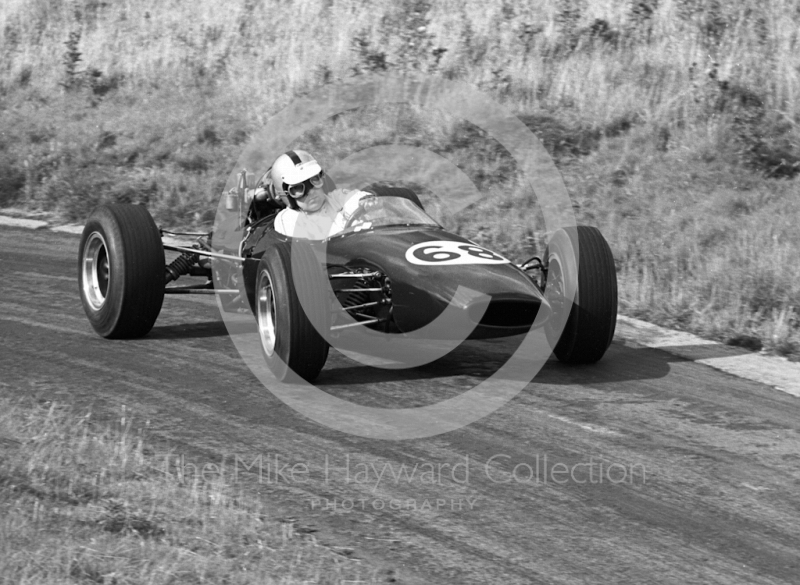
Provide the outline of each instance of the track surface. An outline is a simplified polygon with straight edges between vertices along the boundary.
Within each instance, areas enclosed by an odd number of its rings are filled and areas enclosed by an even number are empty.
[[[150,420],[150,439],[197,464],[227,462],[247,462],[262,456],[262,478],[239,467],[238,481],[267,500],[276,516],[290,516],[328,545],[349,548],[366,562],[395,569],[399,583],[800,583],[800,400],[660,351],[616,340],[600,365],[570,369],[551,360],[522,394],[494,414],[466,428],[433,438],[398,442],[366,440],[329,430],[303,418],[274,398],[242,363],[211,299],[169,296],[152,334],[138,341],[111,342],[95,336],[82,311],[77,290],[77,236],[2,227],[0,231],[0,390],[93,408],[100,416],[118,417],[123,404],[139,421]],[[371,370],[333,352],[318,384],[333,394],[364,404],[409,406],[430,403],[472,386],[500,366],[515,349],[512,341],[469,342],[434,364],[406,371]],[[309,473],[290,474],[294,464],[307,464]],[[284,472],[275,474],[275,459]]]

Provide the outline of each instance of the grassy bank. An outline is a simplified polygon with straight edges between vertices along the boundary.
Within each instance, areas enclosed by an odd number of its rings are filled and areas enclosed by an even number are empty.
[[[312,534],[295,531],[293,522],[272,517],[263,502],[236,491],[235,486],[167,478],[160,470],[149,446],[125,415],[109,429],[93,425],[88,414],[81,416],[59,405],[16,402],[0,396],[0,582],[5,583],[242,583],[303,583],[378,582],[386,578],[359,561],[347,558],[348,550],[320,545]]]
[[[418,71],[472,83],[517,114],[545,143],[569,186],[579,222],[600,226],[618,257],[623,312],[720,339],[800,358],[800,272],[793,268],[800,251],[797,173],[800,169],[800,58],[796,48],[800,1],[630,0],[542,0],[530,3],[466,1],[343,2],[305,0],[289,4],[269,0],[103,3],[92,0],[12,0],[0,6],[0,46],[6,58],[0,68],[0,205],[39,210],[80,222],[97,203],[108,201],[144,202],[160,223],[210,225],[222,185],[244,146],[270,116],[312,88],[372,73]],[[346,114],[305,135],[302,141],[328,165],[373,145],[397,143],[426,147],[460,166],[486,197],[456,217],[441,218],[448,226],[519,259],[532,252],[541,234],[533,198],[519,186],[513,163],[499,144],[448,114],[391,109]]]

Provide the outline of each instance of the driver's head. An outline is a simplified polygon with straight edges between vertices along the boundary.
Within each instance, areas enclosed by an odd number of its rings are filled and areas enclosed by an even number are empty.
[[[278,157],[274,162],[271,169],[271,179],[276,194],[291,208],[311,212],[318,211],[323,205],[325,201],[325,194],[322,188],[324,172],[319,164],[313,156],[304,150],[290,150]]]

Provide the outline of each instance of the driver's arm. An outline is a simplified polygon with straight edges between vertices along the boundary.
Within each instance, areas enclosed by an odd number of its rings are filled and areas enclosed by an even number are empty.
[[[276,210],[285,207],[284,203],[280,199],[275,192],[270,178],[271,168],[259,179],[254,188],[247,189],[245,195],[248,209],[252,211],[253,220],[259,219],[265,215]]]
[[[346,219],[349,219],[362,203],[367,203],[368,198],[375,197],[377,196],[371,191],[354,190],[346,192],[346,195],[341,203],[342,212]]]

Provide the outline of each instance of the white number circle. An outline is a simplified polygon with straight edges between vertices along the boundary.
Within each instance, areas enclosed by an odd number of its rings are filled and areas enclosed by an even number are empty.
[[[429,241],[413,245],[406,251],[405,258],[409,263],[419,265],[452,265],[475,264],[505,264],[511,261],[491,251],[471,243],[454,241]]]

